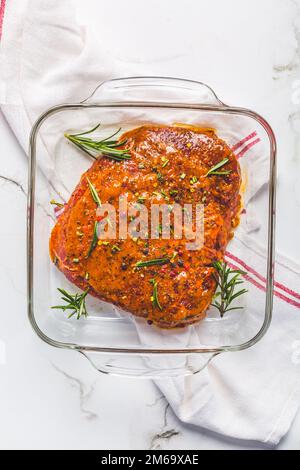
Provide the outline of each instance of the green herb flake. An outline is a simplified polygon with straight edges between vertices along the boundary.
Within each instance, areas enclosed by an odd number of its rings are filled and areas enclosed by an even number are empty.
[[[227,158],[225,158],[210,169],[205,175],[205,177],[212,175],[227,175],[231,173],[231,170],[225,171],[217,171],[221,168],[228,163],[229,159]]]
[[[51,201],[50,199],[50,204],[53,205],[57,206],[58,207],[64,207],[64,204],[56,201],[57,200],[52,199]]]
[[[92,197],[94,201],[98,206],[99,207],[101,207],[102,204],[100,198],[96,189],[92,183],[90,181],[88,177],[87,180]]]
[[[139,197],[137,200],[137,203],[142,204],[144,204],[146,200],[147,199],[143,197]]]
[[[162,190],[161,189],[161,194],[164,198],[165,200],[169,200],[169,198],[167,194]]]
[[[157,174],[157,178],[159,182],[162,182],[164,179],[163,175],[158,171]]]
[[[140,261],[135,264],[135,267],[139,268],[152,266],[157,265],[163,265],[169,263],[169,258],[165,258],[167,257],[163,258],[157,258],[145,261]]]
[[[161,305],[159,301],[158,294],[158,283],[155,279],[151,279],[150,282],[153,286],[153,290],[151,298],[152,303],[154,308],[159,308],[159,310],[163,310]]]
[[[93,236],[92,239],[89,250],[87,255],[87,259],[91,254],[93,250],[94,250],[97,245],[98,241],[97,228],[97,220],[94,224]]]

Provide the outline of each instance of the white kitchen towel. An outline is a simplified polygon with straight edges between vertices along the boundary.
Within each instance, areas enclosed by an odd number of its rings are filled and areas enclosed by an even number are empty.
[[[299,287],[300,267],[277,254],[273,321],[265,337],[252,348],[239,352],[226,353],[216,357],[200,374],[184,378],[161,380],[158,385],[177,415],[182,421],[203,427],[215,432],[250,441],[259,441],[268,445],[277,444],[281,438],[289,429],[300,403],[300,336],[299,331],[300,295],[296,291]],[[251,278],[248,295],[251,300],[251,313],[256,315],[256,307],[264,293],[264,282],[260,274],[265,264],[265,255],[251,239],[244,235],[248,247],[253,253],[251,267],[240,259],[245,254],[240,241],[236,239],[234,248],[235,258],[234,264],[239,268],[246,270]]]
[[[274,315],[273,324],[264,339],[251,349],[237,353],[227,353],[215,358],[205,371],[195,377],[172,379],[156,382],[181,420],[228,436],[276,445],[289,428],[300,402],[300,295],[296,292],[299,287],[300,267],[277,255]],[[6,1],[2,0],[0,8],[0,26],[3,20],[0,58],[1,62],[0,93],[1,108],[22,146],[27,151],[30,128],[37,117],[49,106],[63,102],[81,101],[102,81],[108,78],[128,75],[128,70],[106,56],[88,28],[79,26],[74,13],[75,9],[70,0],[22,0]],[[252,298],[263,296],[265,255],[246,231],[235,243],[234,255],[228,253],[228,262],[246,270],[250,279]],[[245,244],[250,254],[255,253],[250,267],[242,256]]]

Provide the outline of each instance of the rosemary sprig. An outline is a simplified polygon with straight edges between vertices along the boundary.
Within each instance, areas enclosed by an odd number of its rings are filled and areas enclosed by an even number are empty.
[[[89,316],[87,310],[85,300],[88,293],[89,288],[81,294],[77,293],[75,294],[71,294],[64,290],[65,289],[58,288],[58,290],[62,295],[61,299],[65,301],[66,305],[51,306],[52,309],[60,309],[64,311],[68,310],[72,310],[68,317],[69,318],[77,314],[77,320],[84,316],[85,317]]]
[[[170,259],[168,258],[156,258],[158,259],[153,259],[146,261],[140,261],[136,263],[135,267],[141,268],[143,267],[147,267],[157,265],[162,265],[166,264],[170,262]]]
[[[162,307],[159,301],[158,296],[158,283],[155,279],[151,279],[150,281],[153,286],[153,292],[151,298],[151,300],[153,304],[153,306],[159,308],[162,312]]]
[[[96,220],[94,224],[93,237],[90,246],[87,256],[87,258],[88,258],[97,245],[98,241],[97,227],[98,225]]]
[[[225,158],[210,169],[205,175],[205,177],[212,175],[226,175],[231,173],[231,170],[225,171],[217,171],[226,164],[229,160],[228,158]]]
[[[71,134],[65,133],[64,136],[76,146],[85,152],[90,156],[95,159],[101,154],[110,158],[114,160],[119,161],[130,159],[130,154],[128,150],[119,148],[126,144],[127,140],[125,139],[121,141],[113,139],[114,136],[120,132],[121,128],[111,135],[104,139],[100,140],[94,140],[91,138],[85,136],[92,133],[99,128],[100,124],[99,124],[90,130],[75,134]]]
[[[229,307],[235,299],[247,292],[247,289],[242,289],[236,292],[236,287],[244,282],[239,276],[246,274],[246,272],[239,270],[233,270],[228,266],[226,262],[216,261],[218,262],[213,263],[213,267],[217,270],[214,276],[217,283],[218,289],[214,297],[214,303],[211,304],[216,307],[219,311],[222,318],[227,311],[242,309],[244,307]]]
[[[96,189],[92,183],[90,181],[88,177],[87,180],[92,197],[96,204],[97,204],[100,208],[102,204],[100,198]]]

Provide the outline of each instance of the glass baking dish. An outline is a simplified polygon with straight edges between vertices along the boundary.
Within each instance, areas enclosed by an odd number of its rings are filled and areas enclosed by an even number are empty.
[[[33,328],[40,338],[52,346],[76,350],[85,355],[100,372],[139,377],[165,377],[194,374],[202,370],[214,356],[223,352],[243,350],[252,346],[264,336],[270,324],[272,313],[274,246],[276,162],[276,141],[270,125],[260,116],[251,110],[227,106],[221,102],[211,88],[203,83],[173,78],[144,77],[109,80],[98,86],[91,96],[82,102],[55,106],[42,114],[33,126],[30,139],[30,155],[28,217],[28,315]],[[179,123],[215,128],[217,134],[233,146],[250,134],[257,135],[260,142],[260,152],[266,156],[259,172],[266,181],[264,191],[259,191],[259,197],[252,198],[251,192],[257,177],[257,168],[252,168],[252,158],[240,159],[243,178],[243,199],[252,201],[248,209],[256,218],[259,229],[255,234],[266,254],[266,262],[262,275],[265,280],[265,295],[255,299],[255,316],[252,311],[253,299],[250,292],[243,297],[243,312],[237,311],[220,318],[213,309],[209,310],[206,318],[198,324],[179,330],[166,331],[151,327],[121,311],[112,305],[95,299],[88,299],[89,316],[85,319],[68,319],[64,313],[50,308],[56,304],[59,297],[56,287],[64,287],[72,292],[77,291],[54,266],[49,257],[48,250],[49,235],[55,222],[53,208],[48,202],[52,199],[67,201],[83,173],[92,163],[88,157],[69,144],[64,137],[65,132],[88,129],[100,122],[104,134],[122,127],[122,131],[148,123],[170,124]],[[248,266],[251,262],[252,253],[241,245],[239,256]],[[245,219],[242,215],[240,224],[236,231],[236,237],[247,229]]]

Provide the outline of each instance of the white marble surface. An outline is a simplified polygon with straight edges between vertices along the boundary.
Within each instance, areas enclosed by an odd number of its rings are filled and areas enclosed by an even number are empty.
[[[239,449],[248,447],[246,443],[230,440],[183,425],[178,421],[152,382],[105,376],[97,373],[80,354],[53,349],[41,342],[33,333],[26,317],[26,232],[27,160],[3,118],[0,116],[1,167],[0,186],[1,227],[0,232],[0,279],[2,298],[0,340],[6,351],[6,357],[0,356],[0,448],[60,448],[133,449],[137,448],[202,449]],[[264,115],[271,123],[277,135],[279,151],[279,165],[277,246],[280,251],[299,261],[300,223],[295,224],[295,212],[299,220],[300,194],[299,185],[300,163],[300,109],[295,88],[299,89],[300,69],[300,0],[210,0],[163,1],[117,0],[106,1],[87,0],[79,3],[79,17],[83,20],[88,17],[102,43],[112,56],[134,68],[136,74],[167,75],[201,80],[211,85],[225,102],[252,108]],[[279,445],[280,449],[299,449],[300,417],[299,413],[290,431]]]

